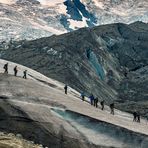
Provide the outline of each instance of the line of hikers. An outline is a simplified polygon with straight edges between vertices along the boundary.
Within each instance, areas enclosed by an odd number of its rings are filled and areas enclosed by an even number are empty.
[[[98,97],[94,97],[94,96],[92,93],[89,97],[90,101],[90,104],[95,107],[98,108],[98,104],[99,100]],[[136,111],[134,112],[133,113],[133,122],[139,122],[140,124],[140,113],[139,115]],[[112,103],[110,104],[110,108],[111,112],[110,113],[114,115],[114,110],[115,106],[114,103]],[[5,65],[4,63],[3,70],[4,68],[4,73],[7,73],[8,75],[8,65],[9,65],[7,62]],[[14,76],[17,76],[18,71],[18,67],[16,65],[13,70],[14,70]],[[101,107],[101,110],[104,110],[104,106],[105,102],[103,99],[100,103]],[[85,101],[85,95],[83,91],[81,94],[81,97],[82,101]],[[23,71],[23,73],[24,74],[23,77],[25,79],[27,79],[27,70]],[[65,85],[64,90],[65,90],[65,94],[67,94],[68,87],[69,86]]]
[[[7,62],[5,65],[4,63],[3,70],[4,68],[4,73],[7,73],[8,75],[8,68],[9,64]],[[18,71],[18,67],[16,65],[13,70],[14,70],[14,76],[17,76]],[[26,79],[27,79],[27,70],[24,70],[23,73],[23,78]]]
[[[98,97],[94,97],[94,96],[92,93],[89,97],[90,101],[90,104],[95,107],[98,108],[98,104],[99,100]],[[111,102],[110,107],[111,112],[110,113],[114,115],[114,103],[112,103]],[[100,103],[101,107],[101,110],[104,110],[104,106],[105,102],[103,99]],[[82,101],[85,101],[85,95],[83,91],[81,94],[81,97]],[[64,86],[65,94],[67,94],[67,92],[68,86],[66,85]]]
[[[99,101],[98,97],[94,97],[94,96],[92,93],[89,97],[90,101],[90,104],[95,107],[98,108],[98,105]],[[109,107],[110,107],[110,113],[114,115],[114,103],[111,103]],[[100,103],[101,107],[101,110],[104,110],[105,102],[103,99]],[[82,102],[83,101],[85,101],[85,97],[84,93],[81,93]]]
[[[94,97],[94,96],[92,93],[89,97],[90,100],[90,104],[95,107],[98,108],[98,105],[99,101],[98,97]],[[133,122],[139,122],[140,124],[140,114],[136,112],[133,112]],[[114,111],[115,105],[114,103],[111,103],[109,107],[110,107],[110,113],[114,115]],[[103,99],[100,103],[101,106],[101,110],[104,110],[105,102]],[[81,94],[81,97],[82,101],[85,101],[85,95],[83,91]],[[65,94],[67,94],[67,91],[68,87],[69,86],[65,85],[64,90],[65,90]]]

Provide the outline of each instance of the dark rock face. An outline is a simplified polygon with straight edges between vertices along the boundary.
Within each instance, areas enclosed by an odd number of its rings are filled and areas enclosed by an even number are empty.
[[[85,28],[66,34],[58,36],[53,36],[48,38],[44,38],[32,41],[23,41],[17,42],[10,44],[10,48],[6,50],[1,50],[2,58],[19,63],[32,68],[52,78],[56,79],[65,83],[69,85],[79,91],[84,91],[88,96],[91,92],[98,96],[100,100],[104,99],[108,103],[113,102],[111,101],[116,100],[118,108],[128,111],[132,111],[135,109],[139,110],[144,117],[148,111],[147,108],[147,100],[148,68],[147,66],[148,62],[148,24],[137,22],[129,25],[121,24],[115,24],[107,25],[96,27],[92,29]]]
[[[87,22],[88,26],[92,27],[90,26],[95,26],[95,23],[97,23],[97,19],[96,19],[95,15],[89,12],[88,13],[88,9],[87,11],[86,8],[84,4],[79,1],[81,0],[77,0],[71,1],[72,0],[68,0],[64,2],[64,5],[67,6],[67,14],[69,14],[73,20],[82,21],[83,16],[84,17],[88,19],[89,19],[88,24]]]

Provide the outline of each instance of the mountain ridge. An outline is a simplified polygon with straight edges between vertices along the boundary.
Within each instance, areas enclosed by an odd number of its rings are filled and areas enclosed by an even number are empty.
[[[84,27],[92,27],[104,24],[117,23],[117,22],[128,23],[128,24],[132,22],[139,21],[148,22],[147,13],[148,4],[145,0],[139,1],[127,0],[117,2],[111,1],[107,1],[89,0],[91,1],[83,0],[73,0],[75,1],[67,0],[57,0],[51,3],[50,1],[46,0],[47,1],[27,0],[19,0],[17,1],[4,1],[0,1],[0,7],[1,5],[0,14],[0,18],[1,22],[0,24],[1,36],[0,41],[9,40],[12,38],[15,40],[29,39],[33,39],[50,36],[50,35],[55,34],[59,35],[68,32]]]

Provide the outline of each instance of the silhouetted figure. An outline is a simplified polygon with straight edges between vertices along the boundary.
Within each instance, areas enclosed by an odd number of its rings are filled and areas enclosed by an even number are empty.
[[[87,58],[90,59],[91,50],[89,49],[87,49],[86,53],[87,51]]]
[[[68,87],[69,86],[65,85],[64,90],[65,90],[65,94],[67,94],[67,91]]]
[[[24,74],[23,77],[25,79],[27,79],[27,70],[23,71],[23,73]]]
[[[136,122],[137,120],[137,113],[135,112],[133,112],[133,122]]]
[[[83,91],[81,94],[82,101],[86,100],[85,99],[85,95]]]
[[[127,68],[125,68],[124,71],[124,75],[127,79],[128,75],[128,71],[129,72]]]
[[[98,105],[98,101],[99,101],[97,96],[94,100],[94,105],[97,109]]]
[[[90,101],[91,105],[94,105],[94,97],[92,93],[89,98],[90,98]]]
[[[111,105],[110,103],[111,114],[115,115],[114,114],[114,103],[112,103]]]
[[[14,68],[14,76],[17,76],[18,69],[16,65]]]
[[[140,122],[140,114],[138,112],[137,117],[137,122],[141,123]]]
[[[127,77],[127,73],[128,75],[127,71],[125,71],[124,76]]]
[[[100,102],[101,108],[101,110],[104,110],[104,105],[105,101],[104,100]]]
[[[8,75],[8,63],[6,63],[3,68],[4,69],[4,73],[7,73]]]

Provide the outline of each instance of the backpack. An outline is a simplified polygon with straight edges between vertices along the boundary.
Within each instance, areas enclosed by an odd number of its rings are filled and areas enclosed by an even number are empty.
[[[114,103],[112,103],[111,105],[110,103],[110,108],[114,108]]]
[[[63,88],[66,89],[67,89],[67,85]]]
[[[3,68],[4,69],[6,69],[6,63]]]
[[[100,104],[103,105],[104,103],[104,101],[101,101]]]

